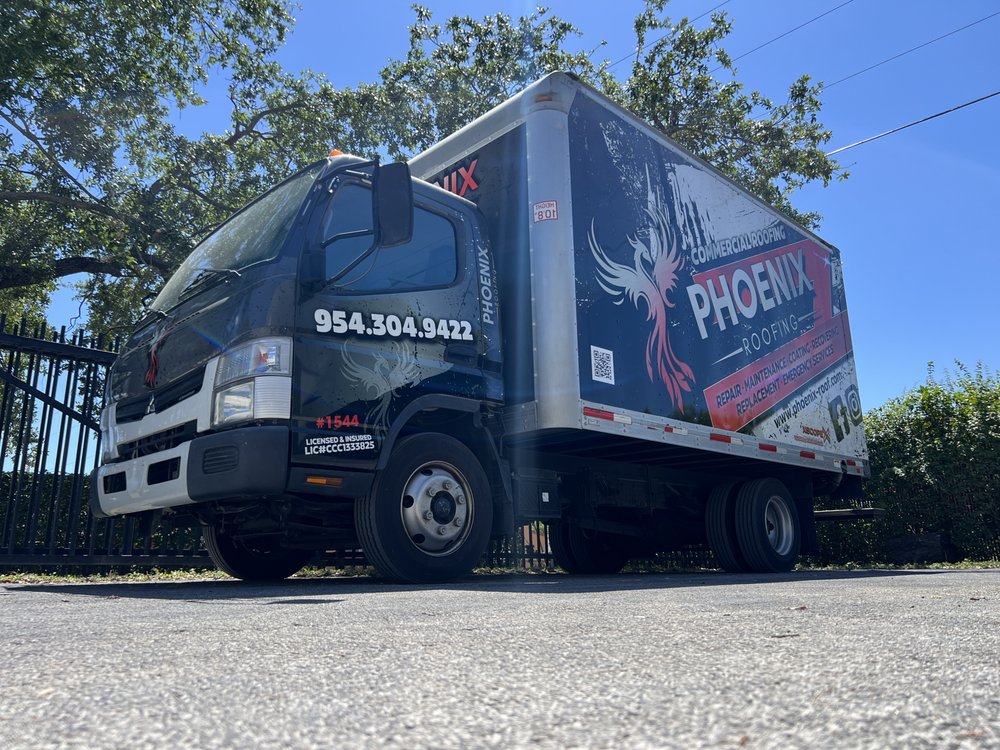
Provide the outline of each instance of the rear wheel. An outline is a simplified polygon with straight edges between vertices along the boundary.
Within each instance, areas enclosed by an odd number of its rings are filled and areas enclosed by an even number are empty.
[[[548,523],[548,539],[555,563],[569,574],[611,574],[619,572],[629,560],[630,556],[627,538],[602,532],[582,528],[564,521]]]
[[[276,581],[286,578],[300,570],[310,558],[311,552],[307,550],[286,549],[274,542],[261,540],[245,541],[232,537],[224,532],[217,526],[204,526],[202,532],[203,540],[210,557],[218,569],[233,577],[249,581]]]
[[[356,503],[355,524],[366,557],[383,576],[395,580],[414,582],[437,582],[449,580],[468,573],[483,556],[491,531],[493,510],[489,484],[485,472],[473,453],[456,439],[443,434],[430,433],[403,438],[393,449],[387,468],[379,473],[369,495]]]
[[[784,572],[792,569],[798,558],[800,546],[800,534],[797,510],[791,494],[781,481],[771,478],[749,480],[740,489],[737,497],[735,522],[739,547],[751,569],[756,572]]]
[[[750,569],[740,548],[737,534],[735,509],[736,505],[738,484],[734,482],[724,482],[713,489],[709,496],[706,509],[706,530],[709,544],[716,559],[725,571],[733,573],[745,572]]]

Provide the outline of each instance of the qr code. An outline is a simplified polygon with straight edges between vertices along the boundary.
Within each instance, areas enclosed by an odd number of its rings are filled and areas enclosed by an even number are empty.
[[[591,345],[592,380],[615,385],[614,370],[614,356],[612,351]]]

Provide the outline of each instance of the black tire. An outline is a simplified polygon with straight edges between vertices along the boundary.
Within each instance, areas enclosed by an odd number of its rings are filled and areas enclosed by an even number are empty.
[[[725,482],[716,486],[710,493],[706,508],[706,531],[710,547],[716,559],[724,570],[731,573],[747,572],[750,568],[739,546],[736,523],[737,482]]]
[[[785,485],[776,478],[749,480],[740,488],[736,503],[736,527],[740,550],[751,569],[756,572],[784,572],[792,569],[796,563],[800,551],[801,536],[795,502]]]
[[[367,559],[384,577],[397,581],[427,583],[447,581],[467,574],[483,557],[491,532],[493,516],[492,499],[488,479],[476,456],[459,441],[445,434],[429,433],[404,438],[394,447],[386,468],[378,474],[369,495],[358,500],[355,507],[356,530]]]
[[[236,578],[249,581],[277,581],[288,577],[299,571],[313,554],[307,550],[286,549],[272,542],[259,542],[246,543],[232,538],[215,526],[204,526],[202,532],[203,540],[210,557],[218,569]]]
[[[548,539],[554,562],[566,572],[572,574],[612,574],[620,572],[631,557],[627,538],[602,532],[585,529],[565,521],[557,521],[548,523]]]
[[[547,535],[548,545],[555,564],[567,573],[574,574],[579,574],[583,572],[573,556],[567,536],[569,525],[563,522],[548,522],[547,527]]]

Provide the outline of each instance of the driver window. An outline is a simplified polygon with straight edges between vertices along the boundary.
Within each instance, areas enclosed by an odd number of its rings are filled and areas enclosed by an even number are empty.
[[[449,286],[457,277],[457,245],[455,229],[451,219],[416,205],[414,209],[414,225],[412,241],[396,247],[380,248],[338,280],[337,287],[357,292],[393,292]],[[326,251],[326,278],[332,278],[370,248],[374,237],[373,229],[371,191],[361,185],[347,184],[336,190],[325,224],[323,237],[328,239],[347,232],[366,232],[361,235],[339,239],[328,245]]]

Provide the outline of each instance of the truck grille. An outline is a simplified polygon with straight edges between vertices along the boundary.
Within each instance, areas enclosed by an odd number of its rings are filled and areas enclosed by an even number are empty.
[[[205,368],[202,366],[172,383],[156,390],[151,393],[144,393],[118,402],[116,412],[116,423],[121,424],[139,421],[148,413],[157,413],[162,411],[185,399],[198,393],[202,386]],[[153,407],[151,412],[149,407],[151,397]]]
[[[177,446],[194,438],[197,430],[197,421],[192,421],[179,426],[144,437],[137,440],[119,444],[118,449],[119,456],[130,459],[154,454]]]

